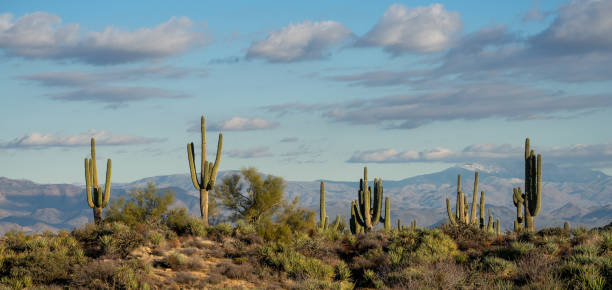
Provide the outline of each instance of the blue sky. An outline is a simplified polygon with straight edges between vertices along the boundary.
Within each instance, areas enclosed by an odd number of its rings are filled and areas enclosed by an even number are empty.
[[[306,1],[181,2],[180,6],[159,2],[12,1],[0,6],[0,151],[0,176],[50,183],[83,183],[82,160],[89,154],[88,138],[96,136],[98,159],[113,158],[113,180],[122,183],[149,176],[188,172],[185,143],[199,140],[199,117],[204,113],[208,124],[208,157],[214,157],[218,131],[225,133],[221,171],[250,166],[292,180],[358,180],[363,165],[369,165],[371,174],[392,180],[433,172],[458,164],[479,163],[491,166],[521,161],[524,138],[530,137],[534,148],[544,155],[544,162],[595,169],[612,174],[612,133],[606,125],[612,123],[612,1],[406,1],[402,2]]]

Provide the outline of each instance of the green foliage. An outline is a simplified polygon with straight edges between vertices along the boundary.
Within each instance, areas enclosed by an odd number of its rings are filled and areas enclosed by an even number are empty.
[[[257,223],[271,219],[276,209],[281,206],[283,198],[283,193],[286,186],[282,178],[268,175],[264,180],[259,172],[254,168],[250,167],[241,170],[241,174],[234,174],[223,178],[221,183],[215,189],[214,196],[221,200],[221,206],[232,212],[231,220],[235,221],[243,219],[251,223]]]
[[[307,257],[284,245],[279,243],[271,243],[260,248],[259,253],[263,262],[271,266],[273,266],[285,272],[293,278],[302,280],[307,278],[324,279],[331,279],[334,275],[334,268],[321,262],[320,260]]]
[[[154,184],[148,183],[146,187],[141,189],[134,189],[129,192],[131,199],[126,201],[124,197],[113,200],[105,212],[105,217],[107,221],[124,223],[132,227],[143,223],[156,224],[164,223],[170,205],[174,202],[174,194],[170,189],[163,193],[158,192]]]
[[[13,231],[6,234],[3,247],[2,260],[2,264],[0,264],[0,277],[3,277],[1,282],[15,287],[28,287],[34,284],[50,284],[59,283],[71,279],[72,269],[73,265],[78,265],[84,263],[86,259],[83,251],[76,239],[66,232],[62,231],[57,234],[48,233],[32,235],[25,235],[23,232]]]
[[[169,228],[179,235],[205,236],[206,232],[206,229],[204,224],[201,219],[199,219],[190,215],[185,208],[177,208],[169,211],[166,216],[166,223]]]
[[[430,230],[402,231],[392,238],[389,250],[395,252],[395,255],[401,255],[401,258],[395,257],[394,259],[396,263],[406,263],[412,260],[428,263],[451,258],[458,253],[456,244],[451,238],[438,229]]]
[[[351,271],[347,264],[343,261],[339,261],[334,267],[335,271],[335,276],[336,280],[350,280],[352,275]]]
[[[516,270],[515,264],[502,258],[488,256],[483,259],[483,265],[485,270],[492,272],[498,275],[507,276],[513,271]]]

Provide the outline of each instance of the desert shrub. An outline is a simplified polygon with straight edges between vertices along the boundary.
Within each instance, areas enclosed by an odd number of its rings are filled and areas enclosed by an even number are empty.
[[[560,269],[561,276],[564,278],[570,288],[577,289],[603,289],[606,285],[606,280],[601,274],[599,270],[596,266],[580,264],[572,261],[564,263]]]
[[[569,237],[570,233],[564,230],[563,228],[559,227],[555,227],[553,228],[548,228],[542,229],[537,232],[536,233],[537,236],[544,237],[549,237],[553,236],[558,237]]]
[[[182,270],[187,268],[187,258],[183,255],[179,253],[174,252],[172,253],[166,257],[166,265],[174,270]]]
[[[213,238],[214,240],[221,241],[224,237],[228,237],[231,236],[234,230],[231,224],[229,223],[223,222],[225,223],[220,223],[207,229],[207,235],[209,238]]]
[[[168,212],[169,206],[174,202],[174,193],[170,190],[163,192],[159,192],[153,183],[148,183],[146,187],[141,189],[134,189],[130,191],[130,199],[126,200],[123,196],[112,200],[105,210],[105,221],[117,222],[121,222],[131,227],[141,226],[143,222],[150,224],[157,225],[162,224]]]
[[[146,278],[147,273],[150,271],[147,266],[140,262],[135,260],[124,261],[108,260],[93,260],[88,263],[77,267],[71,285],[79,288],[98,289],[143,289],[147,288],[149,284]]]
[[[4,243],[6,248],[3,252],[3,262],[0,266],[0,277],[4,277],[2,283],[11,284],[15,286],[21,285],[26,288],[31,284],[63,284],[71,278],[72,270],[73,265],[80,265],[86,261],[83,250],[77,240],[69,234],[63,231],[56,234],[47,233],[43,234],[26,235],[22,232],[17,232],[13,231],[6,234]]]
[[[514,261],[532,251],[536,248],[531,242],[525,242],[515,241],[510,243],[509,247],[502,247],[498,248],[494,251],[497,256],[504,259]]]
[[[344,261],[340,261],[335,265],[334,269],[335,273],[335,279],[340,281],[345,280],[350,280],[352,275],[350,268],[347,265]]]
[[[516,266],[510,261],[497,257],[492,256],[488,256],[484,258],[482,263],[485,270],[501,276],[509,276],[509,274],[516,270]]]
[[[231,279],[237,279],[248,280],[252,279],[251,277],[253,274],[252,269],[252,265],[248,264],[242,264],[238,265],[233,263],[226,263],[221,267],[223,267],[222,274],[227,277]]]
[[[185,235],[202,236],[206,234],[206,230],[202,220],[189,214],[185,208],[176,208],[169,211],[165,217],[166,223],[169,229],[173,231],[178,235]]]
[[[151,243],[152,245],[157,246],[161,244],[164,240],[164,235],[158,232],[149,232],[147,238]]]
[[[327,279],[332,277],[334,273],[333,267],[327,265],[316,259],[307,257],[282,244],[275,243],[271,243],[260,247],[259,254],[263,262],[269,265],[277,268],[289,274],[291,277],[302,280],[308,277],[319,279]]]
[[[612,233],[608,232],[604,232],[603,234],[602,232],[602,240],[600,246],[600,250],[602,254],[612,254]]]
[[[399,235],[393,237],[389,249],[397,254],[401,253],[401,258],[398,257],[394,258],[395,262],[406,263],[411,260],[420,262],[429,263],[444,259],[451,258],[458,253],[456,244],[451,238],[438,229],[430,230],[402,231],[397,234]],[[400,247],[404,249],[399,250]]]

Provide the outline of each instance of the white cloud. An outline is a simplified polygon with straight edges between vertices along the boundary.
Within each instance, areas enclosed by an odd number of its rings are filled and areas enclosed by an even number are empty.
[[[271,32],[265,39],[252,43],[248,50],[246,58],[260,58],[265,59],[271,62],[290,62],[313,59],[318,59],[323,58],[326,50],[332,46],[340,43],[348,38],[352,35],[351,31],[342,24],[334,21],[326,21],[316,22],[307,21],[297,24],[291,24],[277,31]]]
[[[409,8],[401,4],[392,4],[384,13],[377,24],[364,36],[358,41],[358,45],[365,46],[382,46],[387,51],[395,55],[397,55],[408,52],[421,53],[429,53],[443,50],[450,46],[456,33],[461,30],[461,22],[459,13],[446,10],[442,4],[434,4],[424,7]]]
[[[483,162],[502,162],[510,160],[520,160],[524,155],[524,148],[521,146],[514,146],[506,144],[498,145],[490,143],[477,143],[466,147],[460,151],[455,151],[445,148],[438,147],[417,152],[412,150],[402,151],[387,148],[383,149],[360,151],[355,152],[346,162],[368,163],[366,162],[379,163],[403,163],[426,162],[464,163]],[[562,147],[534,147],[537,153],[542,154],[544,162],[551,163],[562,166],[571,166],[601,168],[607,168],[612,167],[612,142],[598,144],[580,144]]]
[[[229,150],[227,151],[227,155],[232,158],[241,158],[243,159],[254,158],[269,157],[274,155],[268,150],[271,148],[264,146],[261,147],[257,147],[241,150],[242,149]]]
[[[246,131],[259,130],[270,129],[278,127],[279,123],[275,122],[271,122],[261,118],[253,118],[241,117],[237,116],[228,120],[217,123],[213,123],[210,125],[208,127],[214,130],[223,131]]]
[[[90,146],[90,138],[96,138],[96,145],[123,145],[146,144],[166,141],[162,138],[152,138],[129,135],[118,135],[106,130],[98,131],[94,130],[87,131],[89,132],[73,135],[60,135],[46,134],[35,132],[26,134],[16,138],[6,143],[0,144],[0,148],[15,149],[42,149],[52,147],[69,147]]]
[[[75,60],[96,65],[102,65],[161,59],[175,55],[204,44],[206,39],[204,35],[193,30],[194,23],[188,17],[172,17],[167,21],[154,27],[140,28],[130,31],[110,26],[100,31],[82,31],[78,24],[61,24],[62,20],[58,15],[43,12],[29,13],[14,20],[11,14],[0,14],[0,49],[4,50],[6,55],[30,58]]]

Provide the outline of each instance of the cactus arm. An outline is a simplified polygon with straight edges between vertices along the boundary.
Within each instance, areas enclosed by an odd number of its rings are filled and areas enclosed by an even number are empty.
[[[91,174],[93,178],[93,181],[92,186],[93,186],[97,188],[98,186],[98,180],[96,156],[95,143],[95,138],[91,138],[91,158],[90,162]]]
[[[454,216],[451,210],[450,203],[449,199],[447,197],[446,199],[446,203],[447,211],[450,223],[453,225],[455,225],[457,224]]]
[[[86,192],[87,200],[89,207],[93,208],[95,207],[92,196],[92,187],[91,182],[92,184],[91,175],[91,171],[88,158],[85,158],[85,172],[86,188]]]
[[[197,173],[195,168],[194,157],[194,146],[193,142],[187,145],[188,157],[191,176],[191,177],[194,187],[198,190],[202,189],[201,188],[197,178]]]
[[[385,216],[383,219],[384,225],[384,229],[388,231],[391,229],[390,207],[390,201],[388,197],[386,197],[385,200]]]
[[[541,171],[542,163],[542,155],[538,153],[537,157],[536,174],[535,187],[534,185],[535,190],[532,196],[534,202],[529,205],[531,206],[530,211],[532,216],[537,216],[539,213],[541,206],[541,185],[542,169]]]
[[[353,203],[353,208],[354,212],[355,220],[360,226],[365,226],[365,220],[361,215],[361,213],[355,201]]]
[[[485,191],[481,191],[481,195],[479,207],[479,211],[481,222],[481,227],[483,226],[485,217]]]
[[[206,145],[206,132],[205,119],[203,115],[201,117],[201,145],[202,149],[201,154],[202,154],[201,159],[201,179],[202,183],[201,185],[201,189],[206,189],[206,183],[204,183],[205,177],[207,174],[206,150],[207,150]]]
[[[106,207],[110,199],[111,183],[111,178],[112,162],[110,158],[107,160],[106,177],[105,187],[102,205],[102,207]]]
[[[221,132],[219,135],[217,150],[214,166],[213,167],[209,186],[212,188],[215,185],[218,169],[220,162],[222,150],[223,142],[223,135]]]
[[[401,222],[400,218],[398,218],[397,223],[397,228],[399,232],[401,229]]]
[[[473,193],[472,209],[471,213],[470,222],[471,224],[475,224],[476,222],[476,208],[478,189],[478,185],[479,173],[477,172],[475,172],[474,186]]]
[[[371,221],[372,226],[379,224],[381,216],[382,200],[383,193],[382,180],[380,179],[376,179],[375,177],[374,182],[374,203],[372,209],[373,209]]]

